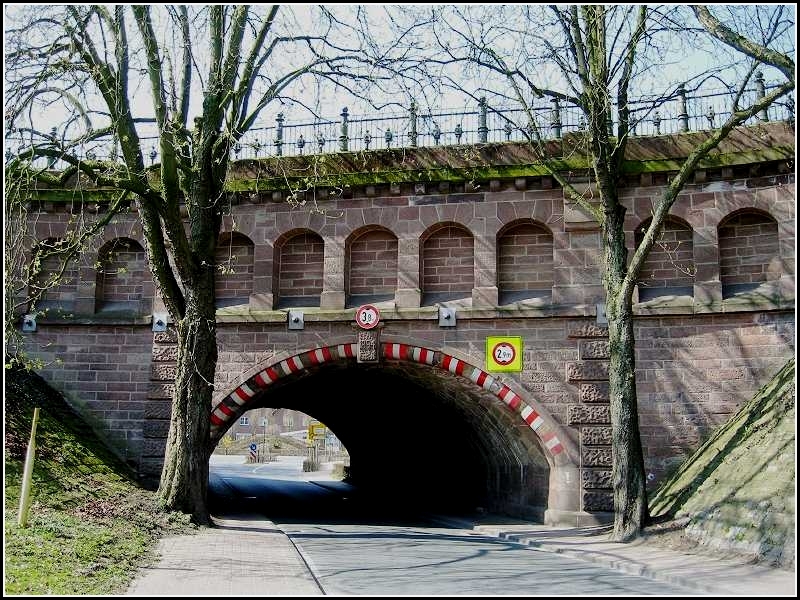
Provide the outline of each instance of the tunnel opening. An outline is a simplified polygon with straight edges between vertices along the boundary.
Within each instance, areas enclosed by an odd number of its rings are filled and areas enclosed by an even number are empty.
[[[428,365],[396,361],[385,361],[379,364],[359,364],[352,360],[343,360],[315,366],[282,378],[255,394],[247,402],[246,409],[290,409],[302,412],[325,424],[347,449],[350,459],[347,482],[357,488],[362,495],[388,512],[409,511],[445,514],[464,514],[498,513],[543,522],[549,494],[550,468],[540,440],[526,422],[492,393],[459,376]]]

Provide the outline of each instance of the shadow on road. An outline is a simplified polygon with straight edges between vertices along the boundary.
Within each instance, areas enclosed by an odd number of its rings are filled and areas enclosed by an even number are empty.
[[[305,480],[303,473],[270,477],[270,470],[246,465],[212,468],[209,481],[209,506],[213,516],[223,518],[245,514],[260,514],[275,522],[292,523],[399,525],[403,526],[430,524],[432,514],[439,511],[412,487],[357,487],[348,483],[331,479],[320,479],[318,474],[310,475],[314,480]]]

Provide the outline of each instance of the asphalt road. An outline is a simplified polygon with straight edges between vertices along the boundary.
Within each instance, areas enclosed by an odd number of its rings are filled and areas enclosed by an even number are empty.
[[[311,482],[301,470],[302,457],[261,465],[212,465],[210,483],[214,515],[259,512],[280,527],[296,545],[326,593],[348,595],[578,595],[687,595],[686,589],[640,577],[625,574],[583,561],[464,530],[438,526],[427,516],[399,506],[390,499],[364,494],[351,486],[325,479],[324,475],[314,474]]]

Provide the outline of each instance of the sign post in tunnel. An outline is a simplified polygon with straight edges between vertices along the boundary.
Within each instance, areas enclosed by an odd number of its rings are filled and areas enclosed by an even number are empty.
[[[491,372],[518,372],[522,370],[522,338],[518,336],[489,336],[486,340],[486,360],[487,370]]]

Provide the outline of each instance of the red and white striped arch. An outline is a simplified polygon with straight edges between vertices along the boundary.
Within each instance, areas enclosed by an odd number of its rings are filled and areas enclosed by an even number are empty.
[[[513,391],[488,373],[460,359],[438,351],[406,344],[386,342],[380,345],[384,359],[406,361],[424,364],[447,371],[472,381],[476,385],[492,393],[513,411],[535,432],[551,455],[557,456],[565,450],[554,428],[534,408],[527,404]],[[247,404],[263,390],[279,379],[323,363],[339,360],[355,359],[357,351],[357,343],[350,343],[313,349],[281,360],[264,369],[240,385],[213,408],[211,416],[211,434],[214,438],[227,428],[226,424],[236,419],[247,410]]]

